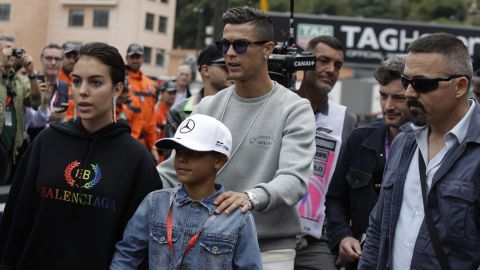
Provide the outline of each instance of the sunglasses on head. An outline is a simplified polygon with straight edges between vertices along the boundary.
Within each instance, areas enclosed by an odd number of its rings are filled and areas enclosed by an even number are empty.
[[[226,54],[230,47],[230,45],[234,45],[233,46],[234,51],[238,54],[242,54],[246,52],[249,45],[262,45],[268,42],[267,40],[257,41],[253,42],[245,40],[236,40],[232,42],[231,42],[227,40],[223,39],[221,40],[216,42],[217,49],[223,52],[223,54]]]
[[[402,73],[401,78],[401,82],[404,88],[407,89],[410,84],[416,92],[421,93],[426,93],[437,89],[440,81],[449,81],[456,78],[463,77],[467,77],[464,75],[452,75],[444,77],[436,78],[417,78],[409,79],[404,75]]]

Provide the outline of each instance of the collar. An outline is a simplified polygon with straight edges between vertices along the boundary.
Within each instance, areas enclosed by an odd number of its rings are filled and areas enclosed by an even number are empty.
[[[210,215],[212,215],[217,206],[213,204],[214,199],[219,195],[224,192],[224,189],[222,185],[216,183],[215,186],[216,192],[208,197],[203,199],[199,201],[196,202],[198,202],[208,210]],[[182,206],[195,201],[186,193],[183,184],[182,184],[178,190],[176,195],[175,197],[175,201],[178,206]]]
[[[480,126],[478,125],[479,117],[479,113],[478,107],[473,100],[469,100],[470,107],[466,114],[462,118],[451,130],[446,133],[444,137],[444,141],[447,147],[451,147],[456,141],[459,143],[471,141],[475,141],[479,144],[479,138],[472,138],[472,134],[470,134],[470,130],[478,136],[480,132]],[[428,147],[428,137],[429,129],[428,125],[422,126],[417,126],[412,123],[412,128],[415,132],[415,137],[418,145],[423,148]],[[474,118],[474,121],[470,121]]]
[[[385,143],[385,137],[387,133],[387,128],[388,128],[383,120],[378,120],[378,122],[374,123],[376,127],[374,131],[362,142],[362,146],[363,146],[369,149],[375,150],[380,152],[384,152]]]
[[[477,103],[472,100],[468,100],[470,107],[469,109],[462,119],[446,134],[445,139],[446,140],[448,136],[454,136],[457,138],[458,142],[462,142],[465,139],[469,125],[471,119]]]
[[[142,71],[140,69],[138,72],[130,71],[129,76],[130,77],[133,79],[140,80],[142,79],[143,75]]]
[[[328,116],[329,108],[329,100],[327,99],[325,103],[320,106],[315,112],[315,114],[320,113],[326,116]]]

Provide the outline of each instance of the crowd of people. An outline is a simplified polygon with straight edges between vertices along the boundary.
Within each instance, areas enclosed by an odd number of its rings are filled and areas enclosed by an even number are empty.
[[[306,71],[298,90],[293,91],[269,78],[268,60],[275,47],[272,22],[266,14],[253,7],[229,8],[223,15],[224,27],[222,39],[202,50],[196,59],[204,87],[193,96],[189,88],[193,73],[190,64],[179,65],[176,79],[158,83],[142,73],[143,48],[135,42],[128,46],[125,61],[114,46],[98,42],[79,44],[48,44],[41,51],[41,69],[35,71],[33,58],[16,46],[14,37],[0,35],[0,184],[12,184],[0,228],[0,269],[292,269],[480,269],[480,213],[480,111],[476,100],[468,98],[470,88],[480,93],[480,81],[474,72],[468,50],[460,39],[447,33],[435,33],[418,38],[409,45],[407,54],[388,57],[378,65],[373,75],[378,84],[382,118],[364,125],[358,125],[356,115],[346,107],[328,99],[344,64],[345,48],[334,36],[319,36],[310,40],[306,49],[317,59],[315,69]]]

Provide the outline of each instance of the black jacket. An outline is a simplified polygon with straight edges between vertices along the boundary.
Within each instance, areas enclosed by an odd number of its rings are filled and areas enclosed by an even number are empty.
[[[379,120],[370,124],[357,128],[352,131],[340,156],[330,184],[326,198],[327,233],[330,247],[333,253],[338,253],[339,241],[348,236],[352,236],[360,241],[362,235],[367,231],[369,214],[377,202],[383,171],[385,164],[385,152],[384,148],[386,127],[383,120]]]
[[[114,250],[115,243],[121,239],[127,222],[145,196],[151,191],[162,188],[161,182],[152,159],[145,147],[130,136],[130,130],[125,121],[113,123],[92,134],[88,133],[78,120],[72,120],[64,123],[53,124],[39,134],[22,159],[12,186],[0,228],[0,269],[108,269]]]

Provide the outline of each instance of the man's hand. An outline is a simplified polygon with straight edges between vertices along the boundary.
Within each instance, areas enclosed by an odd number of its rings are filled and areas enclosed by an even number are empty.
[[[33,58],[29,55],[24,53],[21,59],[21,63],[22,65],[25,69],[28,75],[31,76],[35,75],[34,65],[33,62]]]
[[[221,194],[214,200],[214,204],[218,206],[215,211],[218,215],[224,211],[228,214],[232,212],[237,208],[241,208],[243,214],[253,208],[246,193],[229,191]]]
[[[348,237],[343,238],[339,245],[339,257],[345,262],[353,262],[359,259],[361,255],[361,249],[360,244],[358,240],[352,237],[348,236]]]
[[[49,119],[49,122],[59,122],[63,121],[66,115],[66,110],[62,108],[60,108],[54,107],[52,111],[51,110],[51,115]]]
[[[49,106],[52,94],[52,90],[48,83],[47,82],[43,82],[39,80],[37,80],[37,83],[39,87],[39,89],[43,97],[42,105],[43,104]]]

